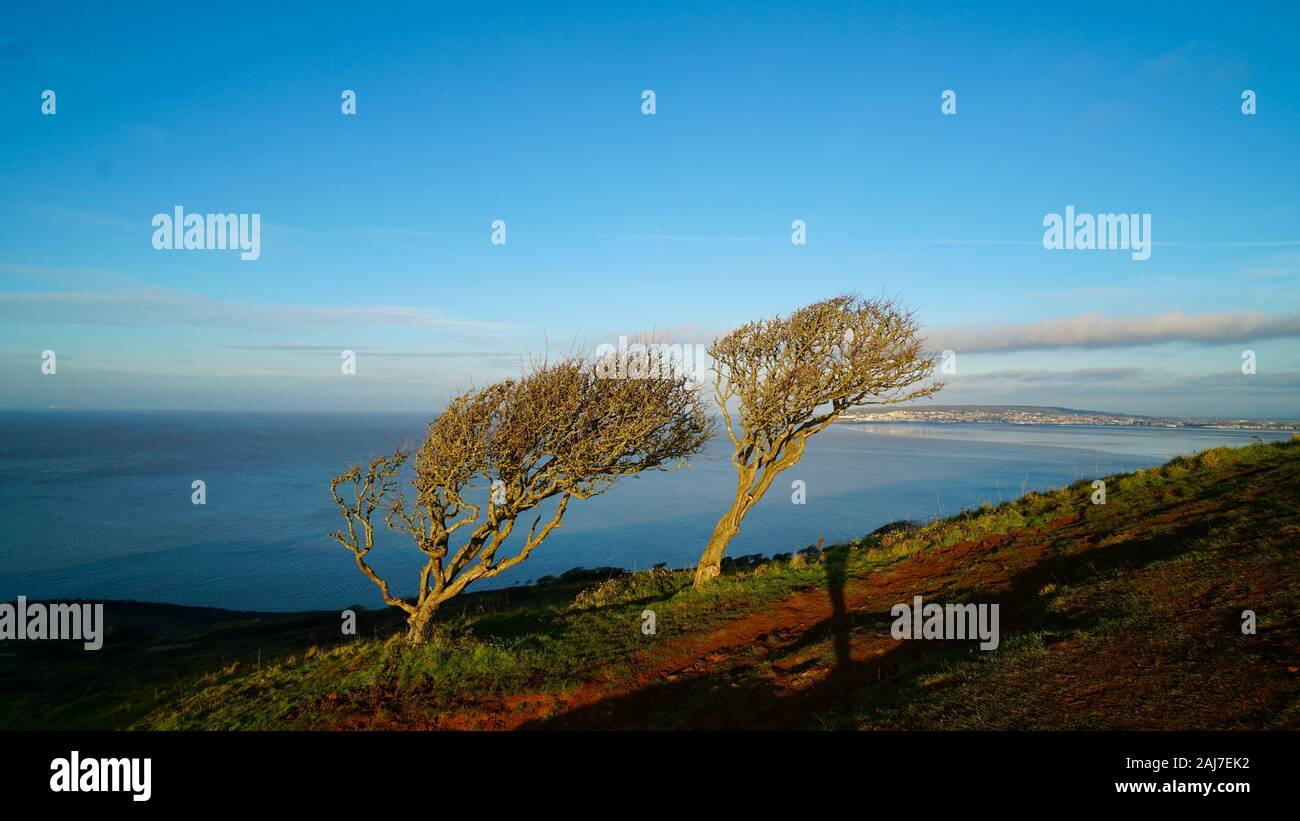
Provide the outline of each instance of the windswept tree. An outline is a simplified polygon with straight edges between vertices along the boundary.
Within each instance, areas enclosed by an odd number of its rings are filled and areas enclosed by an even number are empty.
[[[675,466],[700,449],[711,435],[711,423],[697,388],[683,377],[644,379],[603,378],[593,363],[579,356],[536,367],[523,376],[459,395],[430,426],[416,454],[408,491],[402,491],[402,473],[412,453],[404,448],[374,459],[365,469],[357,464],[331,481],[331,493],[347,524],[331,535],[354,555],[359,570],[379,588],[385,602],[408,613],[408,639],[417,644],[429,638],[436,609],[477,580],[492,577],[523,562],[560,525],[571,500],[597,496],[622,477]],[[374,547],[377,510],[389,528],[406,534],[425,557],[414,599],[400,598],[366,560]],[[506,547],[518,519],[544,505],[516,547]]]
[[[739,474],[735,500],[716,525],[698,565],[694,582],[697,590],[719,574],[727,545],[738,532],[743,518],[762,497],[778,475],[802,458],[808,439],[855,405],[896,403],[932,395],[943,386],[939,383],[920,384],[931,376],[937,359],[925,351],[914,316],[889,300],[870,300],[848,293],[807,306],[787,316],[751,322],[715,340],[708,351],[714,362],[716,399],[734,449],[731,459]],[[734,403],[738,418],[734,421],[729,403]]]

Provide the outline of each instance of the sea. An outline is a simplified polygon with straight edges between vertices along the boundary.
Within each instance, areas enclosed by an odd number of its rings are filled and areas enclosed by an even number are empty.
[[[414,413],[146,412],[43,410],[0,413],[0,598],[154,601],[245,610],[288,611],[383,607],[378,590],[358,572],[350,553],[328,536],[343,520],[327,489],[332,476],[402,444],[419,444],[429,417]],[[728,554],[785,553],[825,539],[828,545],[858,538],[893,520],[925,521],[1076,481],[1146,467],[1207,448],[1289,438],[1289,433],[1187,428],[981,424],[843,424],[833,425],[811,439],[804,458],[781,476],[746,519]],[[485,589],[532,582],[577,567],[692,567],[737,486],[724,434],[682,468],[624,479],[598,498],[574,500],[558,529],[521,565],[470,589]],[[371,562],[399,594],[413,594],[423,557],[403,536],[384,532]],[[205,483],[205,505],[193,504],[194,481]],[[521,521],[509,550],[532,521]]]

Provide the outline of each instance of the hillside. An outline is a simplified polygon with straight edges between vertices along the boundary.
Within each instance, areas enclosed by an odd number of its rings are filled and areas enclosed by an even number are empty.
[[[836,421],[843,424],[869,423],[874,424],[901,423],[952,424],[970,423],[1032,425],[1077,425],[1133,427],[1206,428],[1266,431],[1300,431],[1300,419],[1261,419],[1162,417],[1048,406],[911,404],[866,406],[852,408]]]
[[[444,619],[437,642],[417,649],[402,645],[396,613],[362,611],[360,636],[338,636],[338,613],[244,616],[217,611],[159,622],[134,603],[110,607],[109,625],[118,627],[99,654],[33,644],[0,646],[0,725],[9,728],[735,728],[1216,729],[1300,727],[1300,439],[1288,442],[1209,451],[1150,470],[1107,478],[1107,504],[1092,505],[1089,481],[921,526],[899,525],[802,561],[735,561],[710,591],[692,592],[689,572],[662,570],[477,594]],[[1001,606],[1001,647],[984,653],[971,641],[895,641],[890,608],[917,595],[938,602],[995,602]],[[1257,613],[1257,635],[1243,635],[1241,613]],[[641,633],[641,613],[656,613],[657,634]],[[113,613],[137,614],[127,630]]]

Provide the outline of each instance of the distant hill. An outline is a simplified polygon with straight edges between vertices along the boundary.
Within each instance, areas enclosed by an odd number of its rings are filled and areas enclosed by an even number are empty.
[[[1018,424],[1136,426],[1155,427],[1205,427],[1247,430],[1300,430],[1300,420],[1263,420],[1210,418],[1162,417],[1048,406],[1002,405],[912,405],[908,406],[865,406],[848,410],[838,421],[845,423],[995,423]]]
[[[1051,412],[1065,414],[1104,416],[1116,416],[1136,418],[1153,418],[1136,414],[1116,413],[1108,411],[1082,409],[1054,406],[977,404],[930,405],[912,405],[902,409],[919,410],[1008,412]],[[898,406],[864,406],[853,410],[869,411],[873,410],[900,409]]]

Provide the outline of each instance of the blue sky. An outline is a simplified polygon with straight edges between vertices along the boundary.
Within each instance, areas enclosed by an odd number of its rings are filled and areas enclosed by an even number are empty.
[[[1287,4],[1134,7],[961,4],[576,4],[402,5],[372,16],[352,4],[214,6],[177,12],[172,4],[87,7],[45,4],[7,9],[0,24],[0,407],[438,409],[456,390],[516,373],[522,357],[650,330],[685,343],[846,290],[899,297],[959,362],[938,402],[1050,404],[1140,413],[1300,417],[1300,70],[1300,13]],[[261,257],[249,262],[230,251],[155,251],[151,218],[178,205],[189,211],[261,214]],[[1146,262],[1121,251],[1046,251],[1041,220],[1070,205],[1085,213],[1151,213],[1155,246]],[[339,373],[342,349],[358,351],[357,375]],[[790,244],[793,219],[807,222],[808,244]],[[357,115],[340,113],[342,90],[356,90]],[[1242,350],[1256,351],[1258,373],[1240,374]],[[58,353],[57,374],[41,374],[41,351]],[[957,92],[957,114],[940,113],[942,90]],[[506,245],[489,242],[494,219],[507,221]],[[1241,113],[1242,90],[1257,92],[1257,114]],[[41,114],[42,90],[57,92],[56,114]],[[656,114],[641,114],[642,90],[656,91]]]

